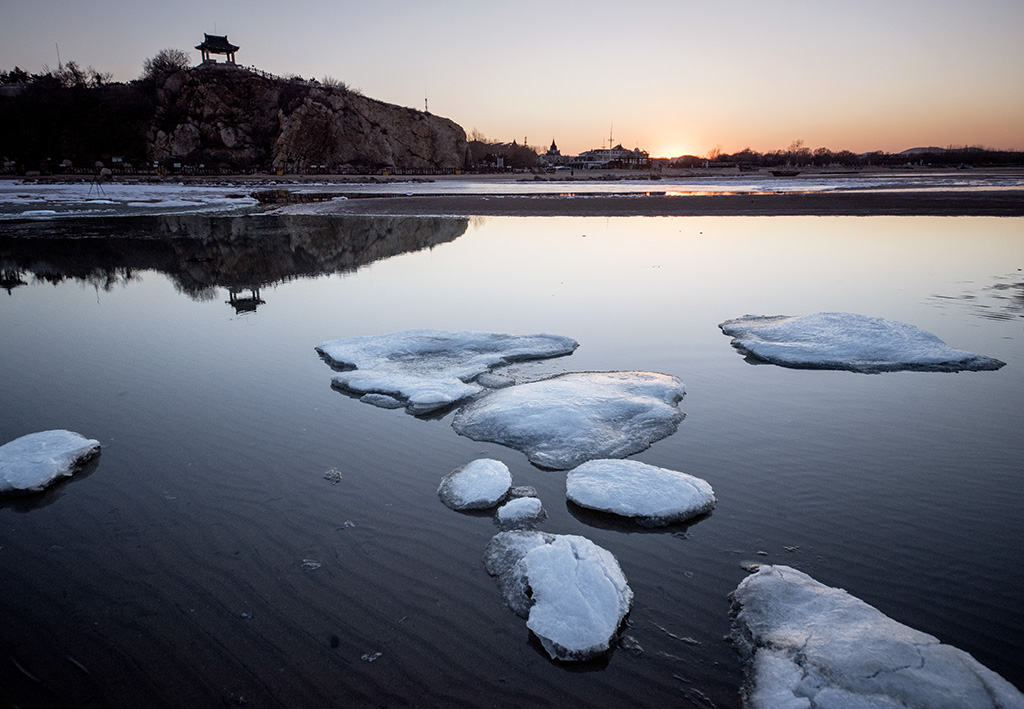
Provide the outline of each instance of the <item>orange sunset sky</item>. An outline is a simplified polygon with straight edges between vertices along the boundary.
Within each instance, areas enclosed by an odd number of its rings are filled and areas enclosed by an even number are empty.
[[[225,34],[240,47],[236,61],[282,75],[336,78],[376,99],[431,111],[496,140],[516,140],[545,148],[554,138],[564,155],[602,146],[612,131],[615,143],[648,150],[653,156],[702,155],[719,146],[723,152],[784,149],[797,139],[810,148],[898,151],[915,146],[978,145],[1001,149],[1024,150],[1024,2],[1017,0],[859,0],[855,3],[824,0],[709,1],[637,0],[629,3],[522,0],[511,2],[393,0],[387,3],[242,0],[179,0],[170,4],[136,0],[3,0],[0,4],[0,70],[56,68],[58,57],[108,72],[122,82],[138,77],[145,59],[165,47],[189,50],[197,64],[203,32]]]

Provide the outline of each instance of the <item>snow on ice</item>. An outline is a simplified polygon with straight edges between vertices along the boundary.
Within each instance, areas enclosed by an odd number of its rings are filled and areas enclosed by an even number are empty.
[[[572,661],[592,659],[608,651],[617,636],[619,628],[632,603],[633,595],[614,555],[584,537],[573,535],[556,535],[525,531],[510,531],[497,534],[488,545],[485,557],[486,571],[496,578],[510,608],[527,621],[527,626],[538,638],[551,658]]]
[[[556,357],[571,354],[579,344],[569,337],[541,334],[526,336],[465,331],[411,330],[386,335],[346,338],[321,343],[316,349],[333,366],[343,370],[332,380],[335,387],[366,396],[367,403],[392,406],[401,401],[409,413],[419,415],[441,409],[484,391],[485,385],[477,379],[495,367],[518,361]],[[486,377],[483,381],[488,385],[498,382]]]
[[[485,458],[475,460],[451,472],[443,478],[438,489],[438,494],[445,505],[454,510],[486,509],[494,507],[506,497],[511,487],[512,479],[508,467],[500,461]]]
[[[51,430],[25,435],[0,446],[0,493],[15,492],[35,492],[41,490],[59,478],[72,476],[76,469],[99,453],[101,444],[96,440],[87,439],[77,433],[65,430]]]
[[[934,335],[908,324],[849,313],[819,313],[806,316],[747,316],[725,321],[719,325],[723,333],[732,337],[732,345],[742,352],[769,363],[798,368],[840,369],[866,373],[908,370],[946,372],[992,370],[1002,367],[1005,363],[999,360],[951,348]]]
[[[745,705],[754,709],[803,708],[830,706],[857,707],[921,707],[958,709],[979,707],[1024,708],[1024,696],[1006,680],[977,662],[971,655],[894,620],[844,590],[832,588],[789,566],[766,566],[741,582],[732,595],[734,620],[733,639],[747,663],[744,691]]]
[[[507,502],[497,509],[497,519],[502,528],[518,528],[527,527],[543,520],[546,516],[540,499],[533,497],[518,497]]]
[[[649,372],[589,372],[567,374],[495,391],[463,408],[455,416],[452,425],[458,433],[474,440],[495,442],[524,452],[533,463],[544,468],[567,469],[593,458],[622,458],[645,449],[655,442],[675,432],[684,415],[677,406],[686,391],[677,377]]]
[[[631,518],[646,526],[661,526],[683,521],[710,512],[717,503],[712,488],[705,480],[684,473],[629,460],[602,460],[588,461],[570,471],[567,477],[567,498],[582,507]]]

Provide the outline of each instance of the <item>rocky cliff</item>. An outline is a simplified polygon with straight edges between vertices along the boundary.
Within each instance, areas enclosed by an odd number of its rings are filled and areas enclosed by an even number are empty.
[[[166,77],[157,88],[157,107],[148,137],[149,157],[153,160],[238,168],[256,167],[298,171],[321,165],[333,171],[397,168],[405,170],[456,170],[465,168],[469,151],[464,130],[450,119],[370,99],[341,87],[319,86],[300,81],[270,78],[244,68],[215,63],[181,71]]]

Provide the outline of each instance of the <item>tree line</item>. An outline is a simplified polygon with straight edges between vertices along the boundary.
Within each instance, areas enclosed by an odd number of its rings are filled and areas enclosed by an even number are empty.
[[[787,148],[761,153],[748,147],[734,153],[723,153],[720,148],[711,149],[706,156],[686,156],[670,159],[667,164],[671,167],[737,167],[741,169],[758,169],[770,167],[789,166],[796,168],[814,167],[818,168],[839,167],[848,168],[873,167],[898,167],[910,165],[927,165],[941,167],[981,166],[988,167],[1014,165],[1024,165],[1024,152],[989,149],[981,146],[956,146],[920,148],[898,153],[888,153],[881,151],[854,153],[848,150],[833,151],[825,146],[812,150],[806,146],[802,140],[796,140]]]

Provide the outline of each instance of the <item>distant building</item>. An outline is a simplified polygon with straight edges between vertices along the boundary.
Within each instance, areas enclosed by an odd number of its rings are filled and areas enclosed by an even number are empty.
[[[210,56],[214,54],[221,54],[226,55],[226,62],[230,64],[235,64],[235,53],[240,47],[229,43],[226,35],[223,36],[204,34],[204,40],[201,44],[196,46],[195,49],[200,50],[202,55],[202,60],[204,63],[214,61]]]
[[[649,153],[638,148],[631,151],[619,144],[612,148],[606,148],[590,150],[573,157],[569,161],[570,166],[575,169],[647,169],[650,165]]]
[[[550,167],[569,165],[569,157],[561,155],[560,151],[557,146],[553,138],[550,148],[544,153],[538,156],[538,162],[542,165]]]

